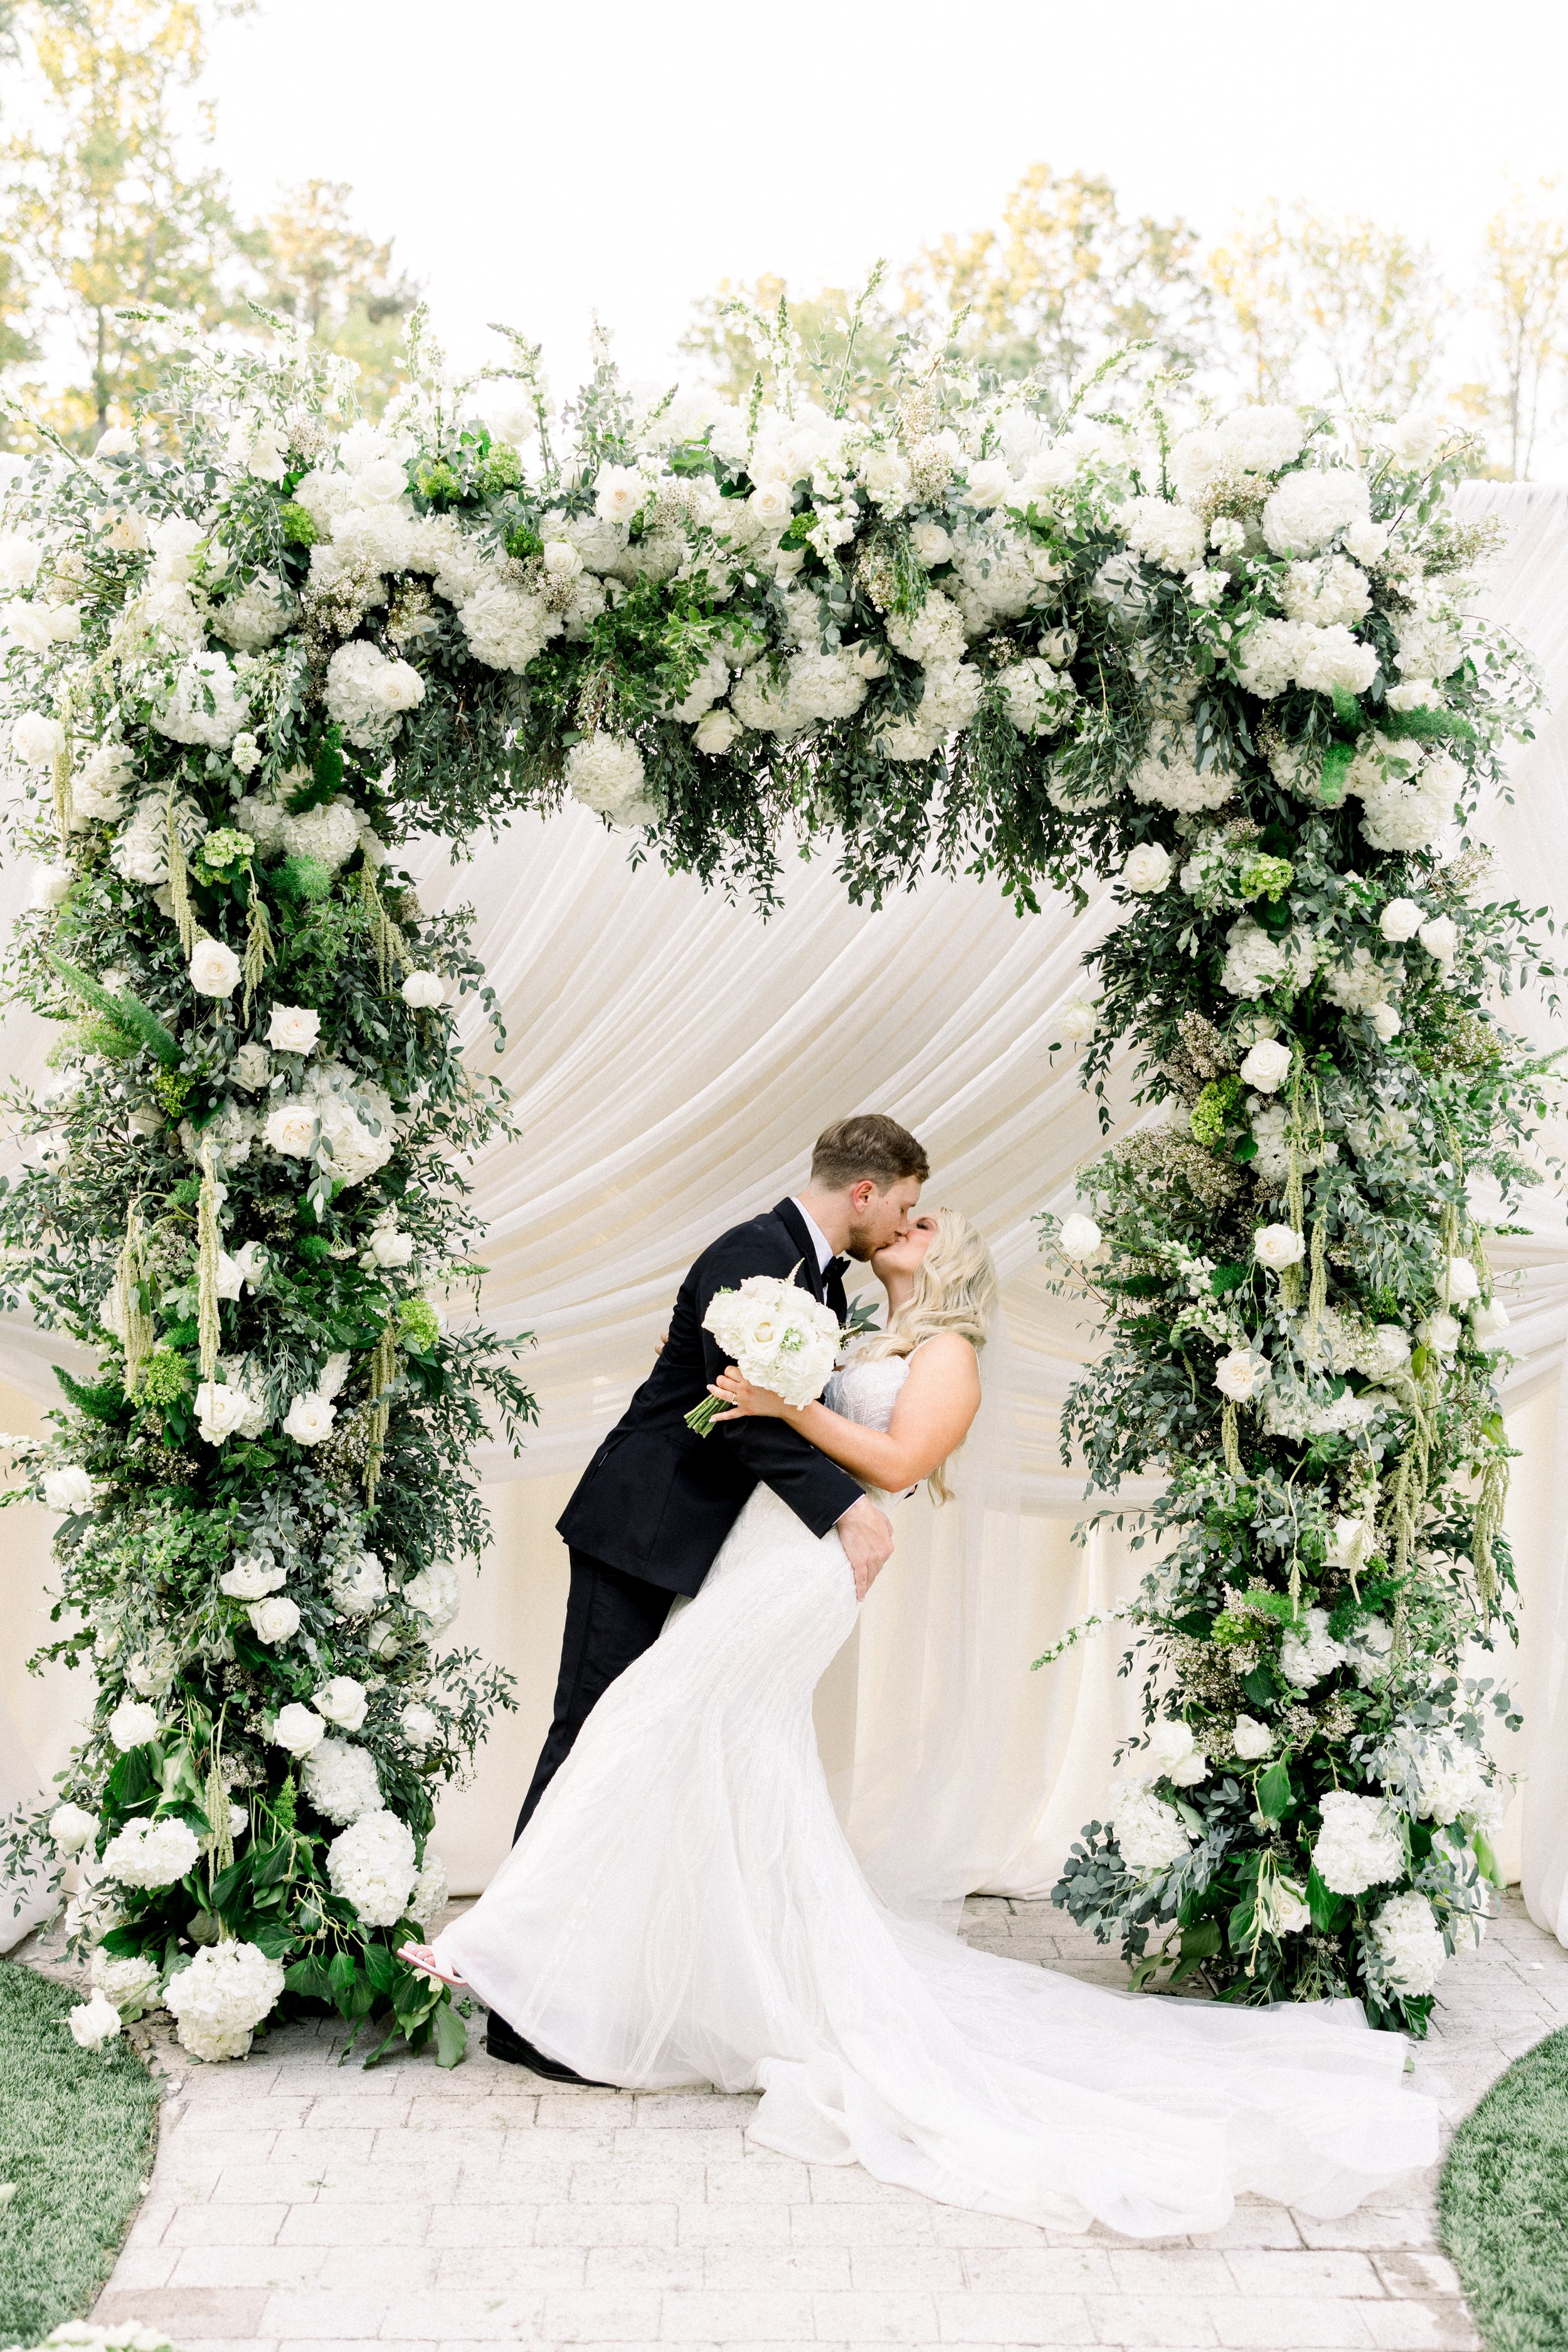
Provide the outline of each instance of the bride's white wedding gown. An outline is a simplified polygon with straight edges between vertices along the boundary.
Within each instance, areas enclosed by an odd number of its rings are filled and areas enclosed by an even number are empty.
[[[1405,2042],[1371,2031],[1352,2001],[1259,2010],[1117,1992],[970,1948],[939,1929],[893,1916],[872,1894],[836,1819],[814,1737],[812,1693],[857,1618],[852,1575],[836,1533],[818,1540],[766,1486],[758,1486],[694,1599],[599,1701],[524,1832],[479,1902],[438,1938],[438,1958],[542,2049],[591,2078],[642,2088],[702,2084],[763,2094],[748,2128],[754,2143],[809,2162],[850,2162],[945,2201],[1072,2230],[1096,2219],[1132,2236],[1218,2229],[1246,2190],[1330,2218],[1437,2153],[1434,2105],[1401,2087]],[[885,1429],[908,1365],[885,1358],[837,1375],[826,1401],[862,1423]]]

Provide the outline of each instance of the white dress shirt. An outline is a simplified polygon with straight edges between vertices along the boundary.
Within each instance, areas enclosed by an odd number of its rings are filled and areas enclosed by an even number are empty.
[[[791,1196],[792,1202],[801,1215],[816,1252],[819,1274],[825,1270],[829,1261],[835,1255],[832,1245],[797,1196]]]

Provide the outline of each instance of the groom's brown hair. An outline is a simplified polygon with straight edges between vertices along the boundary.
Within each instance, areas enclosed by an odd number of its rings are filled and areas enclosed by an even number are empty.
[[[820,1135],[814,1148],[810,1181],[826,1191],[838,1192],[865,1179],[873,1179],[883,1192],[900,1180],[916,1178],[923,1184],[931,1172],[926,1153],[916,1139],[890,1117],[867,1113],[837,1121]]]

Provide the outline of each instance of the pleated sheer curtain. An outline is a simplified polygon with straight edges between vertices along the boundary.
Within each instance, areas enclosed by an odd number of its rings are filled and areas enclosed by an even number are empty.
[[[1075,1544],[1084,1486],[1057,1458],[1056,1413],[1093,1335],[1042,1280],[1032,1219],[1071,1202],[1074,1172],[1103,1142],[1069,1058],[1047,1053],[1056,1012],[1080,986],[1079,958],[1115,917],[1103,887],[1078,918],[1063,896],[1022,920],[992,885],[933,880],[877,912],[848,906],[827,859],[791,859],[774,918],[642,866],[581,808],[547,821],[522,820],[466,863],[423,844],[416,860],[426,906],[469,904],[508,1035],[498,1055],[474,1008],[464,1018],[471,1063],[500,1073],[515,1097],[516,1132],[471,1170],[488,1230],[485,1318],[509,1335],[534,1334],[521,1361],[541,1397],[541,1425],[519,1461],[492,1446],[481,1461],[498,1537],[468,1591],[457,1633],[519,1673],[521,1710],[500,1724],[469,1785],[443,1801],[438,1838],[457,1888],[479,1887],[500,1856],[547,1716],[564,1593],[565,1558],[552,1526],[574,1475],[647,1368],[682,1271],[713,1234],[801,1182],[812,1137],[832,1118],[859,1108],[890,1111],[922,1137],[936,1171],[927,1197],[963,1208],[987,1235],[1001,1273],[1010,1345],[989,1390],[1013,1470],[1007,1490],[937,1515],[922,1500],[907,1507],[897,1555],[818,1695],[818,1738],[857,1841],[874,1849],[899,1818],[900,1759],[928,1773],[934,1743],[952,1743],[937,1843],[947,1875],[1021,1895],[1047,1892],[1078,1826],[1101,1811],[1114,1742],[1132,1723],[1136,1685],[1118,1674],[1122,1643],[1103,1636],[1040,1675],[1028,1664],[1077,1618],[1133,1590],[1146,1562],[1131,1519]],[[1527,1288],[1513,1308],[1524,1351],[1509,1402],[1527,1449],[1512,1506],[1526,1580],[1529,1728],[1507,1759],[1531,1782],[1521,1819],[1527,1895],[1542,1924],[1568,1932],[1568,1712],[1563,1594],[1568,1492],[1568,1432],[1556,1426],[1568,1269],[1561,1210],[1543,1190],[1531,1235],[1505,1245]],[[0,1671],[0,1795],[36,1784],[60,1762],[85,1696],[57,1675],[28,1682],[20,1659],[43,1620],[48,1523],[41,1511],[14,1517]],[[1542,660],[1554,707],[1568,696],[1568,491],[1476,485],[1466,506],[1502,513],[1510,533],[1492,598]],[[1568,910],[1568,731],[1550,717],[1515,764],[1515,801],[1489,813],[1489,831],[1521,896]],[[0,1418],[33,1426],[60,1343],[15,1322],[0,1330]],[[6,1066],[25,1078],[40,1075],[48,1033],[16,1014],[5,1026]],[[1134,1118],[1125,1055],[1107,1086],[1114,1132]],[[961,1587],[953,1563],[982,1543],[984,1578]],[[0,919],[26,899],[26,876],[8,874]]]

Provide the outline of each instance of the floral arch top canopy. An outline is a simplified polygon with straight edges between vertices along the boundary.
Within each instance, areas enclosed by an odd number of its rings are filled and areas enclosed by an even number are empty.
[[[95,1351],[17,1489],[60,1510],[61,1654],[97,1675],[95,1722],[54,1803],[12,1829],[23,1854],[79,1858],[71,1924],[95,1952],[89,2038],[161,2000],[196,2054],[236,2055],[279,2005],[322,2000],[452,2061],[464,2031],[447,1998],[393,1957],[441,1900],[431,1792],[470,1752],[508,1680],[441,1639],[483,1524],[466,1455],[489,1418],[515,1432],[532,1402],[458,1293],[475,1284],[466,1159],[504,1128],[505,1103],[456,1053],[454,1000],[484,988],[459,919],[424,915],[396,855],[416,830],[458,835],[574,793],[647,854],[769,899],[784,829],[834,844],[849,890],[874,899],[930,865],[997,873],[1026,915],[1039,886],[1119,872],[1125,913],[1059,1032],[1096,1085],[1119,1038],[1141,1049],[1146,1119],[1081,1177],[1081,1213],[1041,1226],[1061,1274],[1100,1302],[1106,1338],[1063,1423],[1097,1480],[1162,1471],[1161,1556],[1131,1614],[1151,1658],[1148,1726],[1056,1893],[1151,1971],[1160,1952],[1230,1999],[1362,1995],[1378,2021],[1422,2023],[1445,1951],[1479,1928],[1499,1798],[1481,1720],[1501,1695],[1460,1675],[1510,1584],[1494,1366],[1507,1330],[1484,1246],[1519,1175],[1538,1077],[1496,1007],[1534,961],[1519,908],[1493,901],[1463,830],[1532,695],[1525,667],[1475,614],[1469,571],[1485,549],[1447,503],[1458,458],[1436,427],[1256,406],[1179,430],[1160,408],[1053,418],[1032,383],[989,383],[939,352],[888,384],[792,396],[793,353],[744,409],[682,392],[639,409],[605,362],[558,419],[526,345],[477,402],[415,352],[415,384],[378,425],[358,420],[340,365],[289,342],[275,360],[196,348],[174,365],[165,402],[81,457],[49,441],[7,478],[0,557],[13,824],[38,866],[9,966],[12,989],[61,1027],[49,1085],[20,1107],[25,1161],[0,1198],[5,1298]]]

